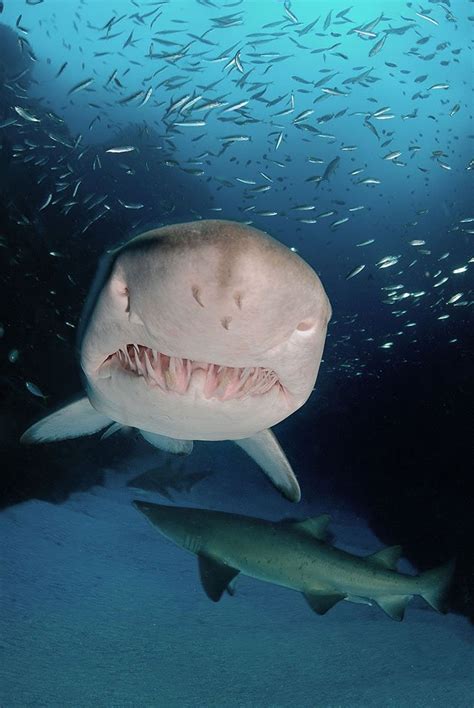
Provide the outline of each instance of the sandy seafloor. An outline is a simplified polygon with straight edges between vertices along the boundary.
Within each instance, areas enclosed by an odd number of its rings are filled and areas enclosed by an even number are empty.
[[[234,598],[225,594],[220,603],[211,603],[200,586],[196,558],[161,537],[129,503],[134,497],[169,503],[157,494],[140,494],[124,485],[136,474],[168,459],[165,453],[141,448],[141,456],[124,461],[121,469],[107,470],[105,486],[74,494],[61,506],[35,500],[9,508],[0,514],[1,559],[0,674],[1,708],[36,706],[110,706],[300,708],[424,707],[471,708],[474,704],[474,649],[472,628],[464,616],[437,614],[417,598],[410,604],[402,624],[388,619],[379,608],[342,602],[322,617],[314,614],[299,593],[239,575]],[[285,515],[303,517],[329,511],[336,545],[363,555],[383,547],[362,519],[332,500],[292,505],[280,498],[248,458],[231,443],[199,443],[185,464],[190,471],[211,467],[216,473],[198,484],[187,494],[175,493],[175,502],[277,519]]]

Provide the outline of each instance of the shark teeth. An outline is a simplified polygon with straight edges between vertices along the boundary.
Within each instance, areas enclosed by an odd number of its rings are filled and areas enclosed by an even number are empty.
[[[205,371],[203,395],[206,399],[216,398],[224,401],[262,395],[275,388],[287,398],[288,393],[280,381],[275,371],[264,367],[232,367],[166,355],[146,346],[133,343],[124,346],[108,356],[100,368],[102,379],[111,374],[110,365],[115,364],[119,368],[144,379],[150,387],[157,387],[166,392],[173,392],[183,395],[188,391],[194,372]]]

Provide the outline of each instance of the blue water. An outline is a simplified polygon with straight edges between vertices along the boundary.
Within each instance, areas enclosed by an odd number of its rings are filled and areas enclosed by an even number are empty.
[[[472,278],[473,198],[472,51],[473,3],[466,0],[361,2],[263,1],[4,0],[0,17],[0,238],[2,266],[0,439],[6,468],[1,501],[1,706],[239,706],[246,707],[471,706],[474,693],[471,623],[474,616],[472,488]],[[448,616],[437,615],[420,601],[412,602],[402,625],[391,621],[377,608],[341,602],[324,617],[316,616],[296,593],[247,578],[239,579],[236,596],[211,604],[200,587],[195,560],[154,532],[130,505],[137,494],[126,483],[149,468],[177,464],[133,435],[84,439],[24,450],[17,440],[30,423],[79,393],[80,387],[74,330],[100,255],[108,248],[154,226],[212,218],[236,220],[264,230],[301,255],[319,275],[334,309],[316,389],[304,407],[275,430],[300,482],[303,502],[295,506],[280,498],[250,459],[229,443],[199,443],[178,473],[213,472],[190,490],[147,494],[152,501],[211,508],[274,519],[331,513],[335,543],[360,556],[399,542],[404,546],[406,572],[418,572],[456,555],[458,561]],[[335,157],[340,159],[328,179],[320,180]]]

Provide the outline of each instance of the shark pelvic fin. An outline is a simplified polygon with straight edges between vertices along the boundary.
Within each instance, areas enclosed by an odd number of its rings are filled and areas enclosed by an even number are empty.
[[[340,601],[345,599],[346,595],[337,591],[327,590],[322,590],[320,591],[303,593],[305,598],[313,611],[320,615],[324,614]]]
[[[383,568],[392,570],[396,570],[396,566],[402,554],[402,545],[396,545],[394,546],[388,547],[381,550],[366,557],[366,561]]]
[[[331,518],[328,514],[322,514],[316,517],[306,519],[301,521],[293,522],[293,527],[300,531],[313,537],[321,541],[325,541],[327,537],[327,528],[330,522]]]
[[[405,610],[408,603],[412,597],[412,595],[398,595],[394,596],[385,596],[381,598],[377,598],[376,601],[379,606],[388,616],[397,621],[402,621],[403,619]]]
[[[188,455],[192,452],[193,446],[193,441],[176,439],[155,433],[153,433],[140,429],[140,433],[145,440],[155,447],[163,451],[181,455]]]
[[[108,417],[103,415],[95,410],[87,397],[83,397],[78,400],[63,407],[29,427],[20,438],[20,442],[24,444],[39,443],[79,437],[93,434],[114,422]]]
[[[301,498],[301,494],[299,485],[290,464],[276,438],[272,432],[267,429],[247,438],[234,440],[234,442],[246,452],[261,468],[286,498],[293,502],[299,502]]]
[[[218,602],[226,589],[229,590],[230,595],[234,595],[234,590],[231,584],[232,580],[237,576],[240,571],[219,561],[199,553],[198,558],[200,577],[202,585],[208,597],[215,602]]]

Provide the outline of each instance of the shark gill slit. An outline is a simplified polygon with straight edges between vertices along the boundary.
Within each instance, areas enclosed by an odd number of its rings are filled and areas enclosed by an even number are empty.
[[[130,343],[125,345],[105,358],[98,370],[99,378],[109,378],[112,369],[122,371],[127,374],[143,378],[150,387],[157,387],[166,392],[171,391],[180,394],[186,394],[195,371],[203,370],[206,374],[203,389],[204,399],[216,398],[222,401],[263,395],[275,389],[288,400],[289,393],[274,370],[263,367],[234,367],[198,361],[179,357],[169,356],[141,344]]]

